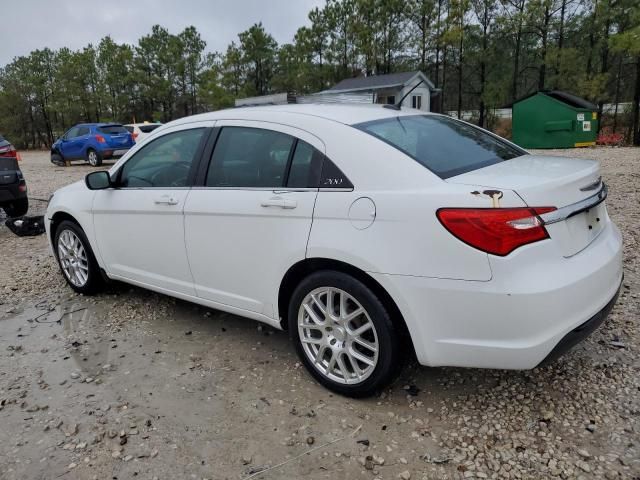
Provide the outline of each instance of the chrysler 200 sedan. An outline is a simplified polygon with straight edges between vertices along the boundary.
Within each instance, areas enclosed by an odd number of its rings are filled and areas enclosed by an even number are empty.
[[[554,358],[597,328],[614,304],[622,280],[621,235],[608,216],[605,201],[607,193],[596,161],[533,155],[491,133],[446,116],[376,106],[292,105],[226,110],[181,119],[158,128],[107,171],[96,172],[56,192],[48,206],[45,225],[52,248],[70,288],[82,293],[95,293],[106,279],[118,280],[287,329],[302,361],[318,382],[339,393],[352,396],[368,396],[388,384],[399,371],[406,352],[413,353],[421,365],[527,369]]]

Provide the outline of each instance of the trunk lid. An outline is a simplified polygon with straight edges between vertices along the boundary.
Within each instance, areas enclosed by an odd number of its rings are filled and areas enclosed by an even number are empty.
[[[492,190],[506,189],[515,191],[528,206],[535,207],[553,206],[559,210],[590,198],[597,194],[602,188],[599,163],[595,160],[533,155],[525,155],[447,179],[448,183],[475,185],[482,185]],[[558,244],[563,256],[570,257],[587,247],[599,234],[609,220],[604,201],[594,206],[558,222],[547,225],[547,230],[552,240]]]
[[[8,157],[0,157],[0,185],[15,184],[18,180],[18,173],[19,167],[16,158]]]

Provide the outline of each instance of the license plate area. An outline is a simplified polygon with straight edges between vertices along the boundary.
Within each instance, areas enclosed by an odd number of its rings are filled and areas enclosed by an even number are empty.
[[[554,241],[557,241],[562,251],[563,256],[568,257],[572,256],[586,248],[602,231],[609,220],[605,203],[602,202],[597,205],[576,215],[570,217],[564,221],[547,226],[548,233]]]

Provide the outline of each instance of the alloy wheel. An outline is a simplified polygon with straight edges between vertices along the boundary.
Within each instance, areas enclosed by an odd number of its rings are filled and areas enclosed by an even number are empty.
[[[367,379],[374,371],[378,362],[379,344],[376,328],[365,308],[348,292],[335,287],[322,287],[312,290],[302,301],[298,314],[298,332],[303,351],[312,364],[324,377],[341,384],[349,384],[360,383]]]
[[[97,165],[98,161],[98,157],[96,152],[92,150],[88,152],[88,158],[90,165],[95,166]]]
[[[59,234],[57,247],[58,256],[63,272],[68,280],[77,287],[82,287],[87,283],[89,275],[89,265],[86,251],[82,242],[76,233],[69,229],[65,229]]]

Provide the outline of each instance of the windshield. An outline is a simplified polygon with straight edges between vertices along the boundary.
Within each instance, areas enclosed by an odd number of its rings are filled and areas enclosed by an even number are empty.
[[[441,178],[444,179],[527,154],[526,152],[508,143],[473,126],[445,116],[437,115],[414,115],[389,118],[353,125],[354,127],[366,132],[395,147],[413,158]]]
[[[97,128],[98,131],[102,133],[109,134],[119,134],[128,133],[127,129],[126,129],[121,125],[108,125],[106,126],[102,126]]]

